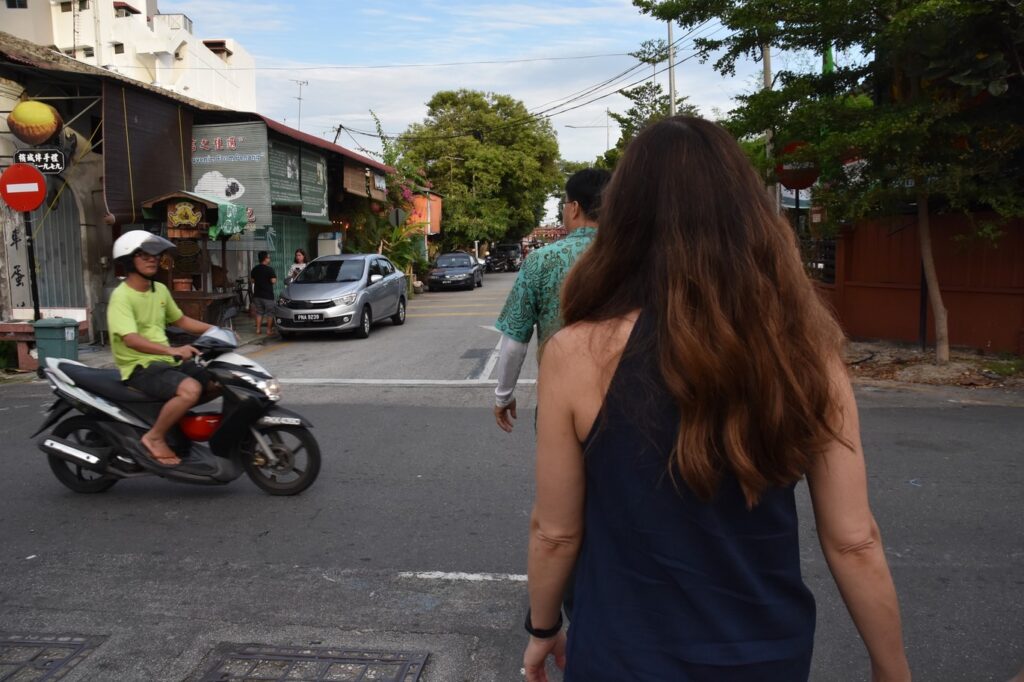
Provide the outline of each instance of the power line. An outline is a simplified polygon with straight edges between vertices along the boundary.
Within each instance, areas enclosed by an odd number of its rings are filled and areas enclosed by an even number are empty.
[[[412,141],[426,141],[455,139],[461,137],[469,137],[486,132],[492,132],[522,125],[540,119],[547,119],[582,107],[618,93],[622,90],[630,88],[642,83],[648,79],[646,75],[641,79],[593,98],[581,104],[567,108],[568,105],[622,80],[637,69],[646,66],[644,61],[616,75],[597,84],[541,105],[526,116],[484,129],[467,132],[457,132],[440,135],[409,135],[405,133],[377,133],[359,130],[338,124],[341,128],[361,136],[392,139],[402,138]],[[707,26],[710,21],[706,21],[672,43],[675,45]],[[697,38],[715,36],[726,27],[721,27],[712,33],[694,37],[694,42]],[[700,53],[696,53],[675,63],[680,64],[696,57]],[[655,71],[654,75],[664,73],[668,67]],[[545,108],[539,108],[555,102],[561,103]]]
[[[621,56],[629,56],[629,53],[604,53],[600,54],[569,56],[559,56],[497,60],[463,61],[435,63],[409,63],[366,65],[338,65],[304,66],[289,67],[285,66],[269,66],[235,67],[230,71],[287,71],[292,72],[322,70],[368,70],[447,67],[473,65],[494,65],[552,61],[561,61],[582,60]],[[213,67],[190,66],[185,70],[193,71],[210,70],[223,71],[224,69]],[[116,69],[148,69],[149,67],[138,65],[116,65]]]

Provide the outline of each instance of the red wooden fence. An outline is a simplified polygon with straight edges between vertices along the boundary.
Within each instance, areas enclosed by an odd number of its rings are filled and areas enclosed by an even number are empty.
[[[972,347],[980,350],[1009,352],[1024,355],[1024,221],[1014,221],[1003,226],[1003,236],[995,243],[971,237],[973,231],[966,218],[959,216],[932,216],[931,221],[934,254],[940,287],[948,313],[950,345]],[[875,338],[914,342],[919,338],[919,323],[921,268],[915,215],[909,215],[859,223],[836,238],[835,284],[818,284],[820,291],[833,308],[847,334],[854,338]],[[934,343],[934,318],[928,308],[928,343]]]

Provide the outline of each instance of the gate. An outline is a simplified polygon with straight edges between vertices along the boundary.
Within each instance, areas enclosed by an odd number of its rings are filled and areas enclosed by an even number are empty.
[[[48,202],[32,213],[35,240],[34,245],[38,271],[37,278],[41,308],[86,308],[87,304],[83,271],[81,229],[77,203],[70,191],[66,191],[47,216]]]

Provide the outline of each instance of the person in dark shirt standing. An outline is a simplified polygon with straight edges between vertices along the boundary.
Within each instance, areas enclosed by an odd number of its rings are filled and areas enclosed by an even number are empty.
[[[252,298],[252,309],[256,325],[256,335],[261,334],[262,319],[266,318],[266,332],[269,337],[273,331],[273,317],[275,304],[274,297],[274,289],[277,279],[274,269],[269,265],[270,259],[268,252],[261,250],[258,254],[258,264],[251,270]]]

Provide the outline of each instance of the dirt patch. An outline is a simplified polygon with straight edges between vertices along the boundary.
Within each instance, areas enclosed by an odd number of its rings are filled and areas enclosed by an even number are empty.
[[[857,341],[848,343],[845,354],[847,364],[853,377],[858,378],[920,384],[986,388],[1001,388],[1024,391],[1024,362],[1012,356],[985,355],[972,351],[952,350],[950,361],[944,365],[935,364],[934,349],[922,352],[919,347],[876,341]]]

